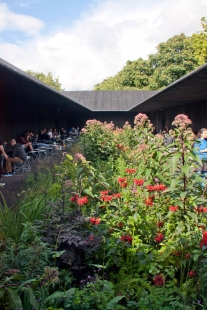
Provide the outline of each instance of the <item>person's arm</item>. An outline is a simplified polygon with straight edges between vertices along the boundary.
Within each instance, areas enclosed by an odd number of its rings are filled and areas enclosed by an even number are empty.
[[[5,160],[6,159],[8,158],[7,154],[6,154],[4,149],[2,144],[1,146],[0,144],[0,150],[4,156]]]

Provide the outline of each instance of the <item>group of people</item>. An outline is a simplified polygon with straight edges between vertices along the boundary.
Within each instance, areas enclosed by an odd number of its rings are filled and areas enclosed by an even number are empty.
[[[2,180],[2,175],[6,176],[4,177],[12,176],[14,171],[13,164],[19,162],[19,163],[27,161],[27,152],[32,151],[37,148],[42,147],[47,147],[56,142],[63,144],[63,141],[68,137],[77,138],[79,134],[79,128],[72,127],[72,132],[70,129],[68,135],[66,130],[62,127],[58,133],[57,129],[47,129],[45,128],[40,130],[38,134],[35,135],[33,131],[25,131],[16,139],[11,139],[10,143],[11,147],[7,148],[7,143],[3,143],[1,136],[0,137],[0,186],[4,186],[6,184]],[[3,174],[3,165],[6,171]]]

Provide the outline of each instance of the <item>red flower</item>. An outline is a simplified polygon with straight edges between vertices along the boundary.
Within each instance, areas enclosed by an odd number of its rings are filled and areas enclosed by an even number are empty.
[[[121,229],[123,227],[123,223],[121,222],[119,222],[118,225]]]
[[[153,199],[152,201],[151,197],[148,197],[144,202],[146,205],[151,206],[153,205]]]
[[[203,230],[205,227],[204,225],[199,225],[197,226],[198,228]]]
[[[93,240],[94,238],[93,234],[92,236],[91,234],[89,237],[89,240]]]
[[[120,177],[117,179],[118,183],[123,183],[128,179],[124,177],[122,178]]]
[[[99,194],[103,195],[107,195],[109,191],[108,190],[104,190],[99,192],[101,193]]]
[[[180,252],[174,252],[174,255],[178,257],[181,256],[182,253]]]
[[[101,219],[100,218],[92,217],[88,220],[92,223],[90,224],[99,225],[101,221]]]
[[[139,179],[141,180],[137,179],[134,179],[134,185],[141,186],[143,185],[144,181],[144,179]]]
[[[185,256],[185,259],[189,259],[190,258],[190,254],[188,252]]]
[[[156,226],[159,228],[162,228],[164,226],[164,222],[157,222]]]
[[[120,187],[122,188],[126,188],[128,184],[127,182],[123,183],[119,183]]]
[[[117,199],[121,197],[123,195],[120,193],[116,193],[118,194],[113,194],[113,198]]]
[[[201,206],[202,207],[194,208],[195,212],[196,210],[199,214],[202,213],[207,213],[207,207]]]
[[[171,212],[176,212],[178,210],[178,206],[170,206],[169,209]]]
[[[124,146],[120,145],[122,144],[117,144],[117,148],[118,148],[123,150]]]
[[[157,191],[158,192],[163,191],[167,189],[167,187],[162,184],[158,184],[154,185],[147,185],[146,188],[150,191]]]
[[[78,200],[76,199],[80,197],[77,195],[75,195],[71,197],[70,200],[72,202],[76,202]]]
[[[154,279],[153,277],[153,281],[155,285],[155,286],[159,287],[163,286],[165,281],[162,275],[157,275]]]
[[[132,243],[132,237],[128,235],[123,235],[120,239],[121,241],[126,242],[130,244]]]
[[[112,200],[113,199],[113,195],[102,195],[101,198],[101,200],[107,202]]]
[[[80,206],[88,203],[88,196],[84,196],[82,197],[76,199],[78,200],[76,200],[78,205],[80,205]]]
[[[203,237],[201,241],[200,242],[200,247],[205,246],[207,246],[207,231],[204,231],[203,233]]]
[[[156,237],[154,239],[155,242],[159,243],[163,241],[164,237],[165,236],[161,233],[157,233]]]
[[[127,171],[125,172],[131,174],[136,173],[136,169],[128,169],[124,170]]]
[[[191,277],[191,278],[196,276],[196,272],[194,270],[190,270],[188,273],[188,276]]]

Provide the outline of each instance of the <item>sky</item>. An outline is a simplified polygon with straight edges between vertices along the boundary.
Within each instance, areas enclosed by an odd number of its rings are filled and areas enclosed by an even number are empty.
[[[57,77],[65,90],[92,90],[96,84],[101,82],[106,78],[114,75],[121,70],[128,60],[132,61],[141,57],[146,60],[148,55],[156,52],[156,46],[173,36],[182,33],[189,35],[201,30],[200,18],[207,16],[207,0],[58,0],[0,0],[0,57],[22,70],[31,70],[45,73],[52,72],[53,76]]]

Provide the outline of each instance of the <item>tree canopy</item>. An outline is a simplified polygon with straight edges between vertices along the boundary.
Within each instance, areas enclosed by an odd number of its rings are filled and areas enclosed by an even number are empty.
[[[41,72],[36,72],[29,70],[25,71],[32,76],[36,78],[50,86],[59,91],[63,91],[64,89],[61,88],[61,83],[59,81],[59,77],[54,78],[52,73],[50,72],[49,72],[46,74],[45,74]]]
[[[129,89],[131,90],[136,89],[151,90],[162,89],[196,68],[200,65],[204,64],[207,60],[207,18],[202,17],[201,22],[204,31],[198,32],[189,37],[182,33],[180,35],[176,35],[164,42],[160,43],[157,47],[157,53],[149,55],[147,60],[140,59],[133,61],[128,61],[122,70],[118,72],[115,76],[105,79],[100,83],[95,86],[95,90],[125,90]]]

